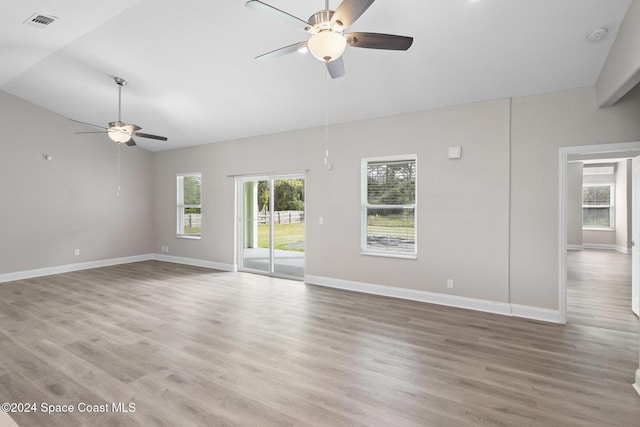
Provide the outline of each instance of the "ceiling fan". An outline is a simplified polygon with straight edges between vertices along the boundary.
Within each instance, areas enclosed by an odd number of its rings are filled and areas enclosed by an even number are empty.
[[[121,121],[121,91],[123,86],[127,84],[126,80],[119,77],[114,77],[114,81],[118,86],[118,120],[114,122],[109,122],[108,127],[105,127],[72,119],[70,120],[104,130],[97,132],[76,132],[76,134],[103,133],[107,133],[108,137],[113,141],[120,144],[124,143],[128,146],[136,146],[133,136],[158,140],[163,141],[167,141],[167,137],[138,132],[142,128],[134,124],[128,124]]]
[[[325,0],[325,9],[315,13],[306,21],[259,0],[249,0],[244,4],[249,7],[270,13],[297,26],[301,27],[311,35],[308,40],[300,42],[274,50],[256,57],[255,59],[267,59],[292,53],[307,48],[315,58],[325,63],[328,71],[332,78],[337,78],[345,75],[345,70],[342,55],[347,46],[374,49],[397,50],[408,50],[414,41],[412,37],[387,34],[360,32],[344,33],[345,29],[354,23],[371,5],[375,0],[344,0],[335,11],[329,9],[329,1]]]

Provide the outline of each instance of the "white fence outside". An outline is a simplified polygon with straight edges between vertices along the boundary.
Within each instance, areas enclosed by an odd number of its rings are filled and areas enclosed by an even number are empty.
[[[304,211],[274,211],[273,216],[274,224],[284,224],[297,223],[304,222]],[[269,210],[264,212],[259,212],[257,216],[257,220],[259,224],[269,224],[270,216]]]
[[[304,211],[274,211],[274,224],[282,224],[299,223],[304,222]],[[185,228],[201,228],[201,214],[193,214],[185,213],[183,218]],[[269,210],[264,212],[259,212],[256,219],[259,224],[269,224],[270,214]]]
[[[185,213],[183,219],[183,223],[186,228],[200,228],[201,226],[201,214],[195,214]]]

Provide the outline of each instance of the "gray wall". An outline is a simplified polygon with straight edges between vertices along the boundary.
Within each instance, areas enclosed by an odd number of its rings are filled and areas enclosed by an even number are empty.
[[[634,141],[640,141],[640,88],[636,88],[615,105],[607,108],[597,109],[594,88],[583,88],[542,95],[514,98],[511,149],[511,183],[510,286],[512,303],[554,309],[559,309],[559,204],[559,151],[559,147]]]
[[[98,260],[145,254],[151,251],[153,239],[153,217],[151,209],[151,153],[140,149],[123,149],[121,154],[121,195],[117,197],[116,145],[110,142],[105,135],[74,135],[75,131],[87,129],[61,116],[0,91],[0,194],[2,198],[0,215],[0,274]],[[53,158],[50,162],[43,159],[43,154],[50,154]],[[74,256],[74,249],[80,249],[80,256]]]
[[[612,247],[616,245],[616,234],[615,230],[583,230],[583,240],[584,244],[588,246],[589,244],[596,245],[606,245]]]
[[[567,245],[574,245],[574,249],[582,247],[583,243],[582,216],[582,197],[583,175],[583,166],[581,162],[575,162],[567,164],[567,188],[566,195],[567,235]]]
[[[621,248],[630,248],[631,236],[631,219],[632,197],[631,177],[632,173],[631,160],[624,160],[617,163],[616,188],[616,201],[617,205],[615,209],[616,245]]]
[[[323,130],[317,128],[177,150],[154,153],[156,232],[155,250],[159,252],[161,245],[170,245],[170,254],[234,265],[234,180],[226,175],[307,170],[307,275],[428,291],[558,310],[558,233],[559,147],[640,140],[640,97],[637,89],[612,108],[598,110],[593,87],[550,94],[515,98],[510,114],[510,100],[499,100],[331,126],[329,148],[334,169],[330,172],[323,167]],[[360,256],[360,159],[366,157],[414,153],[418,155],[418,260],[409,260]],[[203,209],[204,221],[201,241],[177,239],[175,235],[175,174],[182,172],[203,172]],[[463,159],[447,160],[447,146],[463,146]],[[446,278],[455,279],[455,289],[446,290]],[[320,216],[324,216],[324,225],[317,224]]]
[[[157,214],[156,251],[163,245],[169,245],[170,254],[230,264],[234,264],[234,180],[226,175],[308,170],[306,185],[307,215],[307,274],[332,278],[447,293],[446,279],[455,279],[455,294],[504,302],[508,301],[508,200],[509,194],[508,99],[333,126],[330,130],[329,151],[333,170],[329,171],[323,166],[323,129],[312,129],[164,152],[154,153],[155,210]],[[418,260],[384,258],[360,255],[360,163],[362,158],[400,154],[418,154]],[[175,175],[180,172],[203,172],[203,214],[202,239],[198,241],[175,238]],[[447,160],[447,146],[463,145],[463,159]],[[324,217],[324,225],[319,225],[319,216]]]

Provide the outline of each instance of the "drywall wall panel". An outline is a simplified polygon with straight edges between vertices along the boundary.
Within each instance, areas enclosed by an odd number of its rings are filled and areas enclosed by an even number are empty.
[[[595,230],[583,229],[583,241],[585,245],[599,245],[616,246],[616,234],[615,230]]]
[[[597,109],[594,88],[582,88],[549,94],[514,98],[512,116],[511,171],[511,248],[510,281],[512,303],[552,309],[558,309],[559,299],[559,204],[559,147],[634,141],[640,141],[640,91],[635,89],[613,107]]]
[[[630,243],[628,225],[628,213],[631,196],[631,189],[628,185],[628,177],[630,172],[627,168],[627,159],[617,163],[616,172],[615,193],[615,204],[614,208],[615,214],[615,245],[620,248],[627,248]]]
[[[583,245],[582,224],[582,196],[583,174],[583,166],[581,162],[575,162],[567,164],[567,195],[566,199],[567,229],[567,244],[576,247],[580,247]]]
[[[324,129],[318,128],[154,153],[154,189],[156,220],[156,249],[169,245],[169,254],[229,264],[235,262],[234,229],[237,219],[234,214],[234,179],[227,175],[307,171],[306,190],[306,272],[310,275],[506,302],[508,295],[509,100],[494,101],[330,126],[328,142],[324,140]],[[361,159],[369,157],[392,156],[415,153],[418,157],[418,258],[414,260],[366,256],[360,254],[360,175]],[[175,175],[181,172],[201,172],[203,176],[203,216],[201,240],[180,239],[175,236]],[[448,160],[448,146],[462,146],[462,159]],[[332,169],[328,170],[322,161],[327,148]],[[446,289],[448,278],[455,280],[455,289]]]
[[[3,130],[0,140],[0,192],[2,199],[0,213],[0,273],[5,273],[144,254],[149,253],[153,239],[153,216],[151,210],[151,153],[139,148],[122,147],[118,169],[117,145],[101,134],[77,135],[73,132],[88,129],[61,116],[0,91],[0,126]],[[51,156],[51,160],[45,160],[45,154]]]
[[[310,232],[317,235],[315,246],[311,248],[307,265],[309,274],[427,291],[444,293],[503,302],[508,301],[508,208],[509,186],[509,100],[500,100],[453,107],[334,127],[331,134],[334,141],[331,145],[335,167],[330,180],[318,180],[316,184],[319,194],[332,194],[335,213],[320,204],[318,216],[328,211],[330,218],[342,211],[331,223],[331,227],[312,225]],[[360,163],[362,158],[397,155],[398,154],[418,154],[418,260],[403,260],[360,255]],[[447,159],[449,146],[462,146],[462,158],[457,160]],[[347,239],[348,251],[336,250],[336,243]],[[447,279],[454,279],[454,290],[446,289]],[[311,250],[317,250],[319,257],[312,257]]]

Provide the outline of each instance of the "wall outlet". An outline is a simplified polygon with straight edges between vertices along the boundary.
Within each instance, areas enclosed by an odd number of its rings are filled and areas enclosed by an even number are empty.
[[[324,220],[323,216],[320,216],[319,219],[319,225],[323,225],[324,224]]]
[[[452,279],[448,279],[447,282],[447,288],[449,289],[453,289],[454,287],[454,280]]]
[[[79,256],[80,255],[80,251],[79,249],[75,249],[74,254],[75,256]]]

